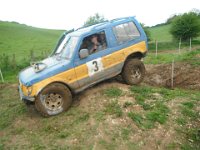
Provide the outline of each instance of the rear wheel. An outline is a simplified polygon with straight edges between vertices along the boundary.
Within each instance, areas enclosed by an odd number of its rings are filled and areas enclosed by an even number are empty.
[[[35,102],[35,106],[38,111],[44,116],[46,117],[56,115],[62,113],[62,112],[67,110],[71,106],[72,100],[72,96],[70,91],[65,85],[58,83],[54,83],[49,85],[40,92],[37,97]]]
[[[124,66],[122,73],[122,77],[127,84],[132,85],[136,85],[140,84],[143,80],[145,75],[145,67],[142,61],[138,59],[131,59],[127,61]]]

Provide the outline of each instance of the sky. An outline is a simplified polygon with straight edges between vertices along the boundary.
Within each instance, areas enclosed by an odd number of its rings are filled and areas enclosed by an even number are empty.
[[[68,30],[73,28],[77,28],[82,26],[89,16],[91,16],[97,13],[104,16],[107,19],[113,19],[123,17],[131,16],[135,16],[138,21],[148,26],[152,26],[161,23],[165,22],[171,15],[176,14],[187,12],[195,8],[200,10],[200,0],[136,0],[75,0],[0,0],[0,20],[5,21],[14,21],[36,27],[52,29],[63,29]]]

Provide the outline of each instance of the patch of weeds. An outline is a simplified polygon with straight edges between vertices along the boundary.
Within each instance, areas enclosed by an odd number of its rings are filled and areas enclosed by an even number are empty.
[[[125,140],[128,140],[129,138],[130,132],[131,134],[131,129],[129,128],[123,128],[121,131],[122,138]]]
[[[148,112],[146,115],[146,118],[151,121],[154,122],[159,122],[160,124],[164,124],[166,122],[167,116],[162,114],[158,111],[150,111],[152,112]]]
[[[2,143],[0,143],[0,150],[3,150],[4,148],[4,144]]]
[[[191,99],[195,101],[200,101],[200,92],[194,92],[193,94],[192,92]]]
[[[121,117],[123,113],[122,109],[118,103],[118,102],[119,101],[115,100],[111,102],[106,106],[106,107],[104,111],[107,113],[111,114],[111,115],[115,114],[117,118],[118,117]]]
[[[59,138],[63,139],[71,135],[70,134],[69,132],[60,132],[58,135]]]
[[[164,124],[166,121],[168,117],[167,115],[168,115],[169,110],[164,104],[160,103],[158,103],[157,105],[156,103],[155,109],[151,110],[152,111],[145,112],[144,117],[140,114],[131,112],[129,114],[128,112],[128,117],[132,119],[136,124],[137,126],[141,128],[148,129],[153,128],[155,123],[157,122],[161,124]]]
[[[128,148],[128,149],[133,150],[140,150],[141,149],[139,145],[139,143],[130,142],[127,144]]]
[[[88,121],[90,117],[89,113],[85,112],[81,112],[78,117],[78,115],[77,114],[77,118],[75,118],[71,124],[72,125],[77,124]]]
[[[183,90],[179,89],[170,90],[165,88],[161,88],[157,91],[163,96],[164,100],[171,100],[178,97],[186,97],[188,94],[188,92]]]
[[[123,92],[122,91],[121,89],[113,87],[113,88],[106,89],[104,90],[104,94],[109,97],[116,97],[114,98],[121,96]]]
[[[100,140],[99,143],[101,145],[105,148],[104,149],[108,150],[112,150],[116,149],[116,144],[108,142],[104,140]]]
[[[9,141],[10,137],[8,136],[1,136],[0,139],[0,150],[4,150],[7,145],[6,142]]]
[[[196,128],[192,128],[194,129],[188,129],[187,132],[187,136],[190,142],[194,143],[195,146],[199,146],[197,147],[200,148],[200,130]]]
[[[42,150],[47,148],[43,145],[38,143],[35,143],[30,147],[36,150]]]
[[[155,122],[159,122],[160,124],[164,124],[166,121],[168,116],[167,116],[169,111],[168,107],[161,103],[156,104],[156,109],[152,110],[154,111],[147,112],[145,116],[146,116],[146,119],[155,123]]]
[[[12,108],[10,107],[5,110],[6,111],[1,112],[0,119],[0,130],[2,130],[11,125],[12,123],[15,119],[17,117],[25,113],[26,111],[27,113],[27,111],[24,105],[23,104],[19,104],[17,105],[12,107]]]
[[[146,112],[144,112],[144,118],[141,114],[130,112],[128,115],[136,124],[138,127],[145,128],[153,128],[155,123],[157,122],[161,124],[164,124],[166,121],[168,117],[169,109],[166,105],[162,104],[165,102],[161,100],[155,100],[154,103],[150,104],[146,103],[145,100],[148,99],[152,98],[152,93],[158,93],[158,92],[163,95],[167,93],[167,94],[169,98],[170,94],[169,90],[165,89],[160,91],[160,89],[148,87],[131,87],[131,91],[133,92],[135,97],[138,104],[141,105]]]
[[[148,104],[143,101],[138,101],[136,102],[142,106],[144,110],[150,110],[152,108],[150,104]]]
[[[177,149],[177,144],[175,143],[171,143],[167,145],[166,148],[168,150],[172,150]]]
[[[53,133],[58,132],[58,128],[55,126],[51,124],[48,124],[41,130],[47,133]]]
[[[95,114],[95,118],[97,121],[101,121],[104,120],[105,112],[98,112]]]
[[[141,95],[143,98],[147,98],[152,92],[154,90],[150,87],[142,86],[132,86],[131,88],[131,92],[132,92],[137,95]]]
[[[123,104],[123,108],[126,108],[133,105],[133,103],[129,101],[127,101]]]
[[[142,122],[144,119],[142,115],[138,113],[130,112],[128,113],[128,117],[132,119],[136,124],[138,126],[139,126],[143,123]]]
[[[11,131],[13,135],[14,133],[15,135],[23,133],[25,130],[25,128],[23,127],[17,127],[19,128],[15,128],[15,129]]]
[[[194,107],[194,103],[192,102],[185,102],[183,103],[181,104],[189,109],[192,109]]]
[[[181,147],[181,149],[186,150],[193,150],[193,149],[195,150],[200,149],[200,130],[196,129],[192,128],[194,129],[187,129],[189,128],[185,129],[186,130],[182,131],[185,135],[187,140]]]
[[[198,117],[198,113],[186,107],[182,107],[181,110],[181,112],[184,116],[194,118],[194,119]]]
[[[131,92],[133,92],[136,100],[138,104],[142,106],[144,110],[149,110],[151,109],[151,105],[150,105],[146,103],[145,102],[146,99],[150,98],[153,91],[154,90],[150,87],[138,87],[132,86],[131,88]]]
[[[178,124],[179,125],[186,125],[186,118],[180,117],[176,119],[176,121]]]
[[[78,116],[78,120],[82,122],[87,121],[88,121],[90,116],[89,117],[89,113],[85,113],[79,117]]]

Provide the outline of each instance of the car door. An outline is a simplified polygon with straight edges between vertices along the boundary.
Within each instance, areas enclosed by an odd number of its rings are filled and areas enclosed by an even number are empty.
[[[106,78],[107,74],[105,71],[105,62],[104,57],[108,55],[109,55],[109,45],[107,41],[107,37],[106,35],[107,31],[103,30],[104,31],[100,31],[105,33],[105,36],[107,44],[106,48],[97,52],[90,54],[88,57],[81,59],[78,54],[77,56],[74,63],[76,75],[77,75],[77,79],[80,87],[81,88],[85,87],[100,81],[100,80],[104,80]],[[100,33],[99,31],[98,33]],[[108,59],[107,61],[109,61]]]

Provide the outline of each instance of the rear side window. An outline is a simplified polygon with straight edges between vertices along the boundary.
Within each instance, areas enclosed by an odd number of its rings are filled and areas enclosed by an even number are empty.
[[[113,28],[114,33],[119,44],[135,39],[139,37],[140,37],[140,33],[137,28],[135,24],[133,22],[129,22],[127,23],[121,24],[114,27]]]

